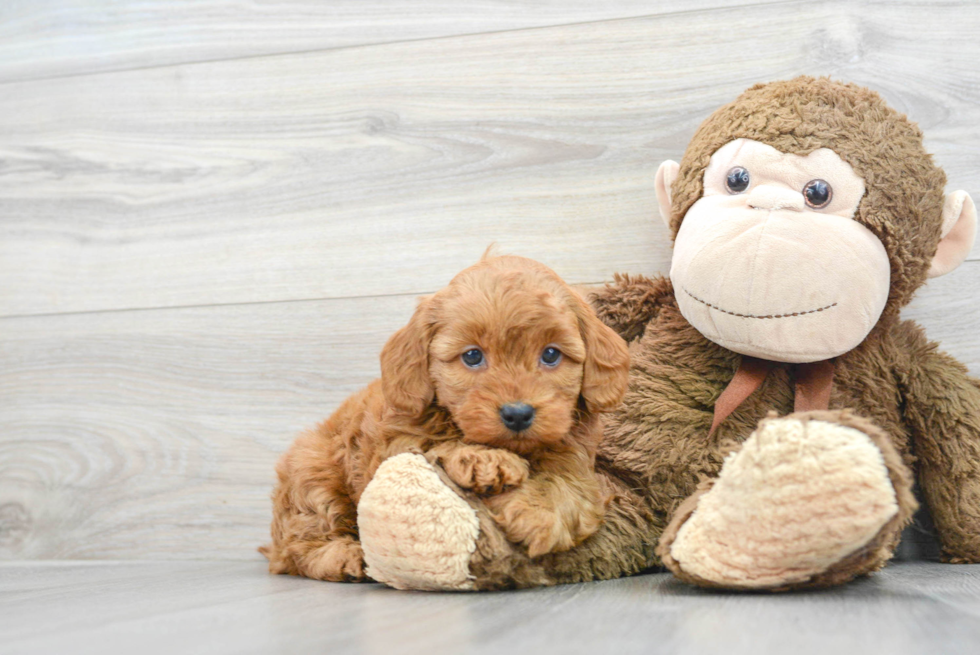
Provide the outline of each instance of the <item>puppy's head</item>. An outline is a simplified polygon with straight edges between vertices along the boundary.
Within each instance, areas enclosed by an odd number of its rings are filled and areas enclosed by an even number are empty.
[[[618,405],[626,389],[629,361],[626,345],[614,331],[600,322],[583,298],[546,267],[531,260],[511,256],[489,258],[457,275],[447,288],[422,301],[409,324],[391,338],[382,353],[382,383],[386,399],[397,413],[421,416],[434,400],[450,413],[467,441],[522,451],[563,440],[581,414],[606,411]]]

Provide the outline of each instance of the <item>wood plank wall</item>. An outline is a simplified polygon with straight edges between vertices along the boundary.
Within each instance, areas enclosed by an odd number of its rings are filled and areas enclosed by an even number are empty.
[[[502,251],[539,258],[574,283],[599,284],[618,271],[652,274],[668,270],[669,242],[657,211],[651,183],[660,160],[679,157],[700,120],[754,82],[821,73],[871,86],[920,123],[953,188],[980,195],[980,13],[971,2],[782,2],[615,0],[605,2],[293,1],[259,3],[41,0],[0,5],[0,558],[253,558],[267,531],[273,463],[298,430],[327,416],[344,397],[377,375],[377,354],[386,337],[407,320],[418,294],[434,291],[495,241]],[[980,376],[980,248],[960,270],[930,283],[906,311]]]

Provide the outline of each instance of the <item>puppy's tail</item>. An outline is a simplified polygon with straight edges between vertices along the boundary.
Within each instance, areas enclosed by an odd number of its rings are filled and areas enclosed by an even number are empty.
[[[269,563],[268,568],[270,573],[275,574],[280,574],[295,573],[295,568],[290,566],[291,560],[286,559],[283,552],[273,544],[264,545],[257,548],[258,552],[265,556]]]

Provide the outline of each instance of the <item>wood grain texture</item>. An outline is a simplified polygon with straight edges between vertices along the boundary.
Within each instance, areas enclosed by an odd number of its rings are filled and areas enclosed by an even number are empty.
[[[0,316],[431,292],[495,241],[504,249],[548,261],[573,282],[596,282],[622,270],[651,273],[663,269],[669,254],[665,231],[657,219],[652,184],[656,167],[664,158],[678,158],[699,121],[753,82],[807,73],[827,74],[872,86],[923,125],[930,147],[949,174],[951,185],[980,197],[980,70],[976,65],[980,13],[967,3],[802,2],[745,7],[462,37],[6,84],[0,106]]]
[[[371,298],[77,314],[0,319],[0,558],[255,559],[255,548],[267,539],[274,462],[300,430],[326,418],[343,399],[379,375],[377,355],[388,336],[408,321],[416,300],[411,295]],[[980,377],[980,348],[975,331],[980,319],[975,289],[980,288],[980,262],[972,261],[924,289],[905,315],[920,321],[931,335]]]
[[[409,319],[416,300],[408,296],[334,301],[3,319],[0,327],[0,558],[211,558],[255,559],[255,548],[268,539],[274,462],[300,430],[325,419],[344,398],[379,375],[377,356],[386,338]]]
[[[685,586],[664,573],[603,582],[515,592],[452,594],[399,592],[373,584],[347,585],[268,575],[259,563],[197,562],[84,563],[80,562],[0,564],[0,642],[8,655],[63,653],[111,655],[118,653],[231,653],[310,652],[407,655],[507,653],[520,654],[665,653],[746,655],[908,653],[974,654],[980,641],[980,565],[895,564],[870,577],[833,590],[787,594],[733,594],[702,591]]]
[[[32,0],[28,2],[0,4],[0,83],[18,80],[306,51],[614,19],[747,4],[764,4],[767,0],[686,0],[681,7],[669,0],[609,0],[599,3],[583,0],[538,2],[531,0],[425,0],[409,2],[394,0],[267,0],[259,2],[216,0],[93,0],[82,3],[66,0]]]

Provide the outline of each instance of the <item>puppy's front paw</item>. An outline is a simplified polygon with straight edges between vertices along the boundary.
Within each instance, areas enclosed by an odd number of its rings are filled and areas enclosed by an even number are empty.
[[[479,494],[497,494],[520,485],[527,479],[529,469],[527,461],[515,454],[506,450],[472,446],[462,446],[439,458],[447,475],[459,486]]]
[[[604,502],[579,501],[574,507],[566,506],[561,510],[549,506],[547,502],[542,503],[517,491],[512,494],[496,497],[487,501],[494,518],[511,541],[525,545],[532,559],[549,553],[565,551],[579,544],[593,534],[602,522],[605,506]]]
[[[535,558],[548,553],[567,550],[573,547],[576,542],[572,534],[561,519],[553,510],[534,505],[519,497],[503,504],[500,508],[493,511],[493,516],[510,541],[527,546],[529,557]]]

